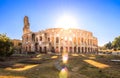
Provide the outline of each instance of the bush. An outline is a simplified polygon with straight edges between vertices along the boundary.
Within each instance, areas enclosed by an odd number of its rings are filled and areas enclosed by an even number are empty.
[[[6,54],[7,57],[10,57],[14,52],[13,48],[11,51]]]

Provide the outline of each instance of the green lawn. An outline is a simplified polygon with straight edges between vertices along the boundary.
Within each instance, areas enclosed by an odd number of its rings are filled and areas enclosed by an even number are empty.
[[[67,72],[68,78],[119,78],[120,76],[120,62],[112,62],[109,60],[114,59],[119,59],[120,61],[120,56],[104,55],[91,55],[79,54],[75,54],[73,55],[69,55],[69,59],[67,65],[68,70]],[[42,55],[44,54],[40,55],[36,58],[27,58],[21,57],[17,58],[17,61],[15,58],[5,62],[11,62],[12,60],[13,66],[13,67],[0,68],[0,78],[60,78],[60,71],[56,69],[55,64],[56,61],[62,57],[50,55]],[[84,60],[89,60],[93,62],[87,62]],[[104,67],[104,65],[106,65],[109,67]],[[99,68],[102,67],[103,65],[103,68]]]

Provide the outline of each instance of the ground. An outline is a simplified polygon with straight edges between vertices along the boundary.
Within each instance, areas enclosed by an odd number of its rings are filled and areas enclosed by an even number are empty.
[[[16,56],[8,58],[4,61],[1,61],[0,64],[0,78],[66,78],[66,76],[67,74],[67,78],[119,78],[120,76],[120,62],[113,62],[110,60],[115,59],[119,59],[120,61],[120,56],[106,55],[102,55],[84,54],[71,54],[69,55],[69,59],[66,65],[67,69],[66,68],[63,72],[63,69],[62,72],[57,69],[55,63],[61,59],[61,56],[57,55],[44,54],[40,54],[35,57],[30,56],[24,57],[23,56],[15,57]],[[63,74],[64,74],[64,76],[60,76]],[[67,72],[65,72],[66,69]]]

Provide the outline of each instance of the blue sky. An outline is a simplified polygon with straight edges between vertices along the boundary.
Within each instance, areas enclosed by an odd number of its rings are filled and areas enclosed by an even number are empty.
[[[32,31],[36,31],[43,30],[47,28],[53,28],[55,27],[55,23],[58,18],[59,17],[63,15],[61,14],[68,13],[72,15],[72,16],[76,17],[79,24],[78,28],[81,29],[87,30],[93,32],[93,35],[98,38],[98,45],[100,45],[100,46],[108,42],[113,40],[115,37],[120,36],[120,0],[0,0],[0,33],[7,33],[7,37],[8,36],[13,39],[15,38],[17,39],[21,39],[23,27],[23,19],[26,14],[29,17],[30,27]]]

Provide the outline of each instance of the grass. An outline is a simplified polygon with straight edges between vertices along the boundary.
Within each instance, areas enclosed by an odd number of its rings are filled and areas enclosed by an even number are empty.
[[[69,55],[69,58],[67,66],[68,70],[68,78],[119,78],[120,76],[120,62],[112,62],[109,60],[114,59],[120,59],[120,56],[104,55],[94,55],[77,54],[73,55]],[[5,62],[13,62],[13,66],[17,65],[17,63],[19,68],[14,68],[10,70],[6,69],[9,67],[4,68],[0,68],[0,78],[60,78],[59,75],[60,73],[61,72],[56,69],[54,63],[55,65],[56,60],[58,60],[59,56],[51,55],[47,55],[41,54],[43,55],[40,55],[36,58],[27,58],[15,57],[19,60],[13,59],[12,59],[8,61]],[[85,60],[92,60],[98,62],[98,66],[100,62],[101,63],[104,64],[111,66],[110,67],[104,68],[95,67],[95,66],[84,61]],[[26,70],[18,71],[15,70],[20,69],[19,64],[25,66],[21,66],[25,69]],[[25,67],[30,66],[32,66],[33,64],[33,67],[28,67],[28,69],[26,68],[26,69],[24,68]],[[27,62],[28,61],[30,62]]]

